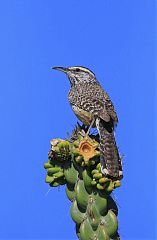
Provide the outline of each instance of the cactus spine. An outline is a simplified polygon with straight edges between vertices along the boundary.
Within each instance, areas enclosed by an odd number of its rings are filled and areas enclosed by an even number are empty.
[[[48,161],[43,165],[47,172],[46,181],[51,187],[55,187],[66,184],[66,192],[68,199],[72,202],[71,211],[70,209],[71,216],[76,225],[76,233],[79,240],[109,240],[113,239],[116,240],[120,239],[118,233],[118,225],[117,218],[118,210],[116,204],[110,195],[114,189],[120,186],[120,180],[114,181],[106,177],[101,173],[100,166],[99,140],[97,136],[93,135],[86,137],[84,129],[79,126],[73,131],[72,137],[69,140],[55,139],[51,141],[51,148]]]

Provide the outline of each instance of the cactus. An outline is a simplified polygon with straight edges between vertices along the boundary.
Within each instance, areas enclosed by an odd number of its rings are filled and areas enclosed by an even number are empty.
[[[94,135],[86,136],[86,129],[78,125],[69,139],[65,140],[59,139],[53,139],[51,142],[51,149],[48,156],[48,161],[43,165],[47,172],[46,181],[51,187],[55,187],[66,184],[66,192],[68,199],[72,202],[71,211],[70,209],[71,216],[76,225],[76,233],[79,240],[108,240],[112,239],[116,240],[120,239],[118,232],[118,223],[117,218],[118,210],[116,204],[110,195],[114,189],[120,186],[120,181],[107,178],[101,173],[100,164],[99,140],[98,135]]]

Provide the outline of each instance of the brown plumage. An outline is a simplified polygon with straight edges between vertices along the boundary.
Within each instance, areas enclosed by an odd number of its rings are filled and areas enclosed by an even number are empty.
[[[69,92],[68,98],[74,112],[81,121],[86,125],[92,127],[97,127],[99,133],[100,139],[100,145],[101,157],[100,155],[101,169],[102,173],[111,177],[115,179],[119,179],[122,178],[122,169],[121,162],[115,140],[114,133],[114,128],[118,121],[117,115],[113,105],[108,95],[103,89],[100,84],[97,80],[93,72],[88,69],[84,67],[78,67],[73,67],[65,68],[57,67],[53,69],[60,70],[67,74],[71,84],[71,88]]]

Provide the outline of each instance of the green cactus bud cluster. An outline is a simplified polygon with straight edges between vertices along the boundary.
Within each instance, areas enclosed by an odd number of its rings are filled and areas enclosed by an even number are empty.
[[[59,161],[65,161],[69,159],[70,155],[70,143],[66,140],[58,139],[54,139],[50,141],[51,145],[51,150],[50,152],[51,156],[52,156]]]
[[[47,175],[45,181],[47,183],[52,187],[56,187],[60,185],[64,185],[66,182],[65,176],[64,173],[64,166],[66,162],[67,159],[67,163],[68,162],[70,154],[69,153],[70,150],[69,149],[70,144],[67,141],[59,139],[53,139],[51,142],[51,149],[49,153],[49,157],[48,162],[47,162],[43,165],[47,172]]]
[[[96,169],[92,170],[92,177],[93,179],[91,184],[93,185],[91,186],[96,186],[97,188],[97,189],[101,190],[105,190],[107,192],[112,192],[114,188],[120,187],[121,183],[119,180],[117,180],[115,181],[108,178],[104,176],[101,172],[100,163],[98,163],[96,167]]]
[[[76,134],[75,130],[75,137],[72,142],[71,140],[53,139],[51,142],[51,149],[49,153],[49,157],[48,162],[43,165],[47,172],[46,181],[52,187],[66,184],[66,192],[68,199],[72,202],[71,211],[71,216],[76,225],[76,231],[77,235],[80,240],[108,240],[112,239],[117,240],[119,239],[118,230],[117,214],[118,212],[116,204],[110,195],[115,188],[120,186],[120,180],[115,181],[106,177],[101,173],[99,145],[97,138],[93,135],[89,137],[83,135],[80,131]]]
[[[49,186],[56,187],[60,185],[62,185],[66,183],[64,175],[63,170],[59,165],[60,164],[55,165],[50,163],[52,162],[49,161],[48,162],[44,164],[45,169],[47,170],[47,175],[45,180],[46,182],[47,183],[51,185]]]

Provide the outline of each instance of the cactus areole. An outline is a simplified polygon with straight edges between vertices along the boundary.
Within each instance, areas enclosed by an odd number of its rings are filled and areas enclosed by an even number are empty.
[[[99,139],[97,135],[91,135],[87,138],[85,129],[79,125],[73,130],[73,132],[69,139],[63,140],[58,138],[51,140],[51,148],[48,157],[48,161],[43,165],[47,172],[46,181],[51,187],[56,187],[62,185],[66,185],[66,192],[68,199],[72,202],[71,211],[70,209],[71,216],[76,225],[76,233],[79,240],[109,240],[111,239],[116,240],[120,239],[118,232],[118,223],[117,218],[118,210],[116,204],[110,195],[114,189],[121,185],[121,181],[108,178],[101,173],[100,164]]]

